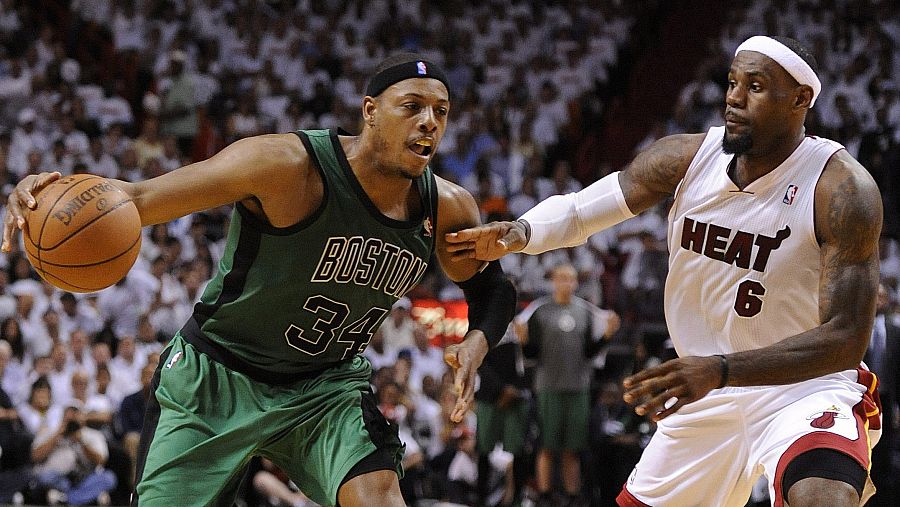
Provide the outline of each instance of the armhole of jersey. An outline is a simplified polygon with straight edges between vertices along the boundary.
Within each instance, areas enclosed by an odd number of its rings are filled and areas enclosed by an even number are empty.
[[[816,231],[816,195],[819,183],[826,167],[831,160],[836,156],[834,155],[847,148],[840,146],[835,149],[828,157],[822,165],[816,178],[812,197],[810,200],[809,208],[810,222],[812,226],[810,230],[811,239],[814,245],[821,247]]]
[[[329,197],[329,187],[325,172],[312,145],[312,144],[305,132],[301,131],[294,132],[303,144],[314,166],[318,172],[322,181],[323,189],[322,201],[315,211],[309,216],[292,225],[285,227],[276,227],[268,223],[263,221],[256,216],[245,206],[240,201],[236,205],[237,209],[246,223],[251,226],[266,234],[278,236],[283,236],[296,233],[306,228],[315,222],[321,215],[327,206]]]

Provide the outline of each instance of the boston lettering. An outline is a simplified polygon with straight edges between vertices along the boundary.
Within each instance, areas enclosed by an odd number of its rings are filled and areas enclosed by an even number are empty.
[[[407,250],[377,238],[364,238],[360,236],[351,237],[329,237],[319,262],[311,279],[313,283],[350,283],[371,288],[399,298],[411,289],[423,276],[428,263]]]

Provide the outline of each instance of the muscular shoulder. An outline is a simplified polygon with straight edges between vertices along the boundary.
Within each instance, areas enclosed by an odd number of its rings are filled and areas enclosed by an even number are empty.
[[[439,227],[443,227],[449,231],[476,225],[480,220],[477,203],[469,191],[458,185],[435,175],[436,186],[438,197],[438,215]]]
[[[473,196],[466,190],[458,185],[436,176],[436,182],[438,198],[438,206],[436,230],[436,253],[442,267],[450,279],[456,281],[467,280],[481,268],[483,262],[473,259],[467,259],[460,261],[450,261],[445,234],[481,224],[479,209]]]
[[[699,150],[707,134],[678,134],[659,139],[638,154],[620,176],[620,182],[627,202],[633,213],[638,213],[652,206],[667,196],[672,195],[685,174],[691,162]]]
[[[304,146],[295,134],[271,134],[252,137],[237,141],[235,145],[241,144],[244,150],[258,162],[261,169],[281,172],[285,171],[289,174],[294,170],[301,171],[310,169],[309,156]]]
[[[815,198],[815,213],[816,233],[820,244],[830,243],[849,246],[862,258],[868,257],[877,247],[883,216],[882,203],[879,189],[868,171],[845,150],[840,150],[828,161],[817,184]]]
[[[323,184],[320,176],[311,163],[311,159],[300,139],[294,134],[273,134],[252,137],[236,142],[235,145],[242,144],[249,160],[245,161],[253,174],[254,185],[258,190],[254,193],[255,199],[245,200],[244,204],[256,215],[277,227],[292,225],[312,213],[320,204],[323,192]],[[303,193],[304,199],[298,200],[297,195]]]

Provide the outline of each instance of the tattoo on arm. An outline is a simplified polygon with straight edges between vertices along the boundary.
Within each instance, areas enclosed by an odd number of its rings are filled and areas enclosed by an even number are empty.
[[[823,173],[816,188],[815,205],[815,230],[820,246],[819,314],[821,325],[767,347],[729,354],[731,378],[729,385],[738,386],[783,384],[801,381],[842,370],[855,368],[864,355],[874,320],[879,269],[878,243],[882,220],[881,198],[877,188],[867,171],[847,154],[839,152]]]
[[[655,142],[639,154],[620,175],[620,181],[627,204],[633,213],[637,214],[653,206],[674,192],[703,141],[705,134],[686,134],[665,137]]]
[[[817,228],[822,248],[822,268],[820,290],[820,318],[822,322],[834,321],[837,325],[859,329],[860,333],[867,335],[873,319],[879,274],[878,244],[882,222],[882,206],[879,192],[872,181],[846,170],[832,188],[826,188],[823,211],[817,220]]]

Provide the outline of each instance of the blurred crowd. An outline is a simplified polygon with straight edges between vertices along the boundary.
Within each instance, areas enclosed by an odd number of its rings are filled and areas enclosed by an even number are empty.
[[[586,160],[578,146],[590,140],[637,58],[647,58],[641,21],[666,10],[662,1],[574,0],[559,2],[508,0],[428,2],[424,0],[92,0],[52,1],[0,0],[0,203],[23,176],[43,171],[83,172],[132,181],[154,177],[213,154],[227,144],[246,136],[308,128],[340,128],[357,133],[365,79],[382,58],[394,51],[414,50],[445,67],[453,104],[451,120],[433,167],[439,175],[462,185],[476,196],[484,221],[516,217],[547,196],[575,191],[616,169],[603,158]],[[535,256],[506,256],[502,265],[515,278],[522,305],[554,294],[550,272],[563,264],[573,267],[575,294],[611,321],[589,361],[589,440],[580,456],[580,493],[565,495],[567,477],[549,476],[550,496],[535,480],[535,462],[543,443],[533,388],[540,358],[523,358],[519,341],[527,341],[528,309],[503,341],[509,354],[490,360],[500,373],[481,394],[479,404],[523,402],[522,449],[478,446],[478,421],[474,413],[461,424],[451,424],[447,415],[456,397],[440,351],[413,317],[411,301],[401,300],[365,352],[377,370],[373,382],[383,413],[400,425],[407,447],[403,491],[410,504],[435,499],[464,504],[509,504],[525,495],[529,501],[609,505],[653,430],[652,423],[636,416],[621,400],[621,378],[672,356],[661,307],[667,262],[666,204],[592,237],[585,245]],[[0,502],[127,504],[149,382],[163,346],[187,319],[223,254],[230,206],[146,228],[138,261],[126,279],[93,295],[65,293],[39,280],[19,246],[0,260]],[[884,320],[900,325],[900,211],[900,57],[900,20],[886,0],[755,0],[730,9],[719,33],[707,34],[705,53],[670,105],[645,126],[646,136],[634,152],[666,134],[703,131],[722,122],[726,69],[738,44],[752,34],[788,35],[811,46],[819,63],[823,92],[808,116],[807,133],[838,140],[876,177],[885,203],[885,229],[881,244]],[[253,505],[306,505],[308,501],[272,463],[253,461],[240,501]],[[411,299],[461,300],[461,291],[432,266]],[[900,471],[900,451],[892,458]]]

